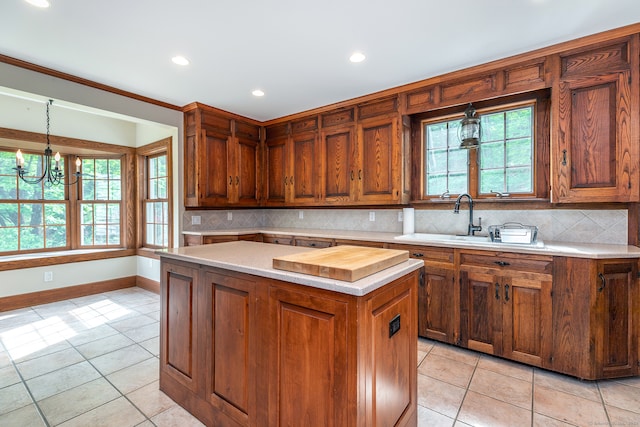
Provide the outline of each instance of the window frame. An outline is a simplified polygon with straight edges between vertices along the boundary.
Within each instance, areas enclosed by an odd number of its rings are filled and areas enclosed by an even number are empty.
[[[507,202],[537,201],[544,202],[549,202],[549,153],[550,131],[550,92],[547,88],[539,91],[482,101],[474,101],[473,104],[479,115],[510,109],[529,104],[533,104],[533,162],[532,167],[533,191],[529,193],[514,193],[506,197],[499,197],[495,194],[480,194],[479,158],[477,149],[469,150],[468,159],[468,193],[476,200],[484,202],[494,201]],[[437,195],[426,195],[426,168],[425,157],[426,143],[424,139],[424,124],[448,121],[462,118],[467,103],[412,116],[412,145],[414,153],[412,157],[413,170],[418,176],[413,175],[412,203],[433,203],[454,200],[459,194]]]
[[[137,247],[139,255],[154,257],[152,251],[165,248],[163,246],[151,245],[146,244],[146,232],[147,228],[146,215],[146,203],[152,201],[166,201],[167,205],[167,219],[168,231],[167,240],[169,248],[173,247],[173,203],[172,154],[172,138],[168,137],[143,146],[136,148],[138,185],[137,194],[137,202],[139,214],[138,219]],[[167,160],[167,199],[149,199],[149,159],[166,154]]]

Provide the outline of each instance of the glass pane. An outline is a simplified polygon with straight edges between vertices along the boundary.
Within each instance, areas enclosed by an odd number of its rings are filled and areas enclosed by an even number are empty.
[[[95,178],[98,179],[108,179],[109,175],[108,160],[106,159],[95,159]]]
[[[0,178],[0,199],[7,200],[15,200],[17,197],[17,179],[15,175],[2,175]]]
[[[449,191],[453,194],[460,194],[468,192],[468,177],[466,172],[462,173],[451,174],[449,177]]]
[[[497,169],[495,170],[485,170],[481,171],[480,176],[480,193],[487,194],[493,191],[505,192],[504,169]]]
[[[163,238],[162,245],[160,246],[167,247],[168,247],[168,225],[166,224],[164,225],[163,226]]]
[[[152,223],[153,221],[154,212],[153,209],[153,202],[146,202],[145,204],[146,222],[148,223]]]
[[[82,224],[91,224],[94,222],[93,211],[93,205],[91,204],[83,204],[82,207]]]
[[[66,228],[63,226],[47,226],[46,229],[46,247],[51,248],[57,248],[66,246]]]
[[[94,226],[92,225],[84,225],[82,226],[81,227],[81,234],[82,242],[81,244],[85,246],[89,246],[93,245],[93,234]]]
[[[519,109],[506,112],[507,128],[506,136],[508,139],[522,137],[528,137],[532,135],[532,107],[526,107],[528,108]]]
[[[108,200],[109,194],[109,187],[108,185],[109,181],[105,180],[96,180],[95,183],[95,189],[96,193],[95,198],[97,200]]]
[[[39,226],[43,225],[43,204],[39,204],[21,203],[20,206],[20,224],[30,226]]]
[[[42,174],[42,161],[43,157],[42,155],[23,153],[24,161],[25,177],[40,177]]]
[[[19,192],[19,198],[23,200],[43,200],[43,193],[42,184],[30,184],[20,181],[18,184]]]
[[[158,175],[158,165],[157,158],[149,158],[148,163],[148,173],[149,179],[153,179],[157,177]]]
[[[108,228],[108,244],[112,245],[116,245],[120,243],[120,226],[118,225],[109,225]]]
[[[19,226],[19,220],[18,203],[0,203],[0,226],[4,227]]]
[[[148,244],[153,245],[155,244],[154,239],[154,225],[152,224],[147,224],[146,228],[145,243]]]
[[[167,194],[167,181],[168,181],[166,177],[164,177],[157,180],[158,186],[157,185],[158,190],[157,191],[157,197],[161,199],[165,199],[168,197]]]
[[[44,232],[43,227],[24,227],[20,229],[20,250],[39,249],[44,248]]]
[[[158,198],[158,179],[154,179],[149,181],[149,194],[148,198],[150,199],[154,199]]]
[[[517,168],[507,169],[507,191],[515,193],[528,193],[533,191],[532,186],[532,172],[531,168],[527,167],[523,167],[521,168]]]
[[[445,175],[429,175],[427,178],[427,190],[426,195],[440,195],[447,190],[447,180]]]
[[[501,112],[481,116],[481,141],[495,141],[504,139],[504,114]]]
[[[453,148],[458,148],[460,144],[459,132],[460,124],[459,120],[456,120],[448,122],[448,147]]]
[[[156,224],[155,227],[155,241],[157,245],[160,245],[163,240],[163,228],[162,224]]]
[[[425,130],[427,137],[427,148],[430,149],[439,148],[443,148],[447,147],[447,122],[443,123],[439,123],[427,125],[425,126]]]
[[[82,184],[82,200],[95,200],[95,181],[90,179],[83,179]]]
[[[83,175],[85,175],[90,179],[91,179],[96,176],[95,175],[95,163],[93,159],[82,159],[82,171]]]
[[[95,204],[94,207],[94,222],[97,224],[103,224],[107,223],[107,206],[103,204]]]
[[[48,186],[44,185],[44,200],[65,200],[65,185],[58,185]]]
[[[120,205],[118,204],[110,203],[112,204],[108,204],[108,222],[112,224],[115,223],[119,223],[120,221]]]
[[[504,168],[504,146],[502,141],[494,143],[483,143],[480,148],[481,164],[481,169],[494,168]]]
[[[162,223],[164,222],[163,211],[163,207],[161,202],[156,202],[158,203],[154,203],[154,222],[158,223]]]
[[[121,181],[109,181],[109,200],[121,200]]]
[[[457,149],[450,151],[449,156],[449,160],[448,169],[450,172],[457,171],[466,171],[468,162],[468,150]]]
[[[507,166],[520,166],[524,165],[529,166],[532,164],[532,143],[530,138],[525,138],[521,139],[518,139],[507,141]]]
[[[118,159],[111,159],[107,162],[109,162],[109,178],[112,179],[121,179],[121,161]]]
[[[18,228],[0,228],[0,251],[18,251]]]
[[[428,173],[441,173],[446,172],[447,168],[447,150],[434,150],[428,152],[428,158],[427,169]]]
[[[95,225],[94,232],[94,245],[106,245],[107,243],[107,226],[103,224],[104,225]]]
[[[66,225],[66,205],[62,204],[46,204],[45,207],[45,224],[50,225]]]
[[[0,171],[7,173],[16,167],[16,151],[0,151]]]
[[[161,177],[165,177],[168,176],[167,171],[167,155],[157,156],[158,167],[157,176]]]

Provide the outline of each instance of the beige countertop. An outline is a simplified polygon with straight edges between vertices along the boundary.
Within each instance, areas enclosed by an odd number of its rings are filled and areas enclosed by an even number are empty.
[[[274,257],[282,256],[317,250],[312,248],[244,241],[236,241],[209,245],[192,246],[165,250],[155,252],[162,258],[169,258],[244,273],[337,292],[357,296],[363,296],[397,279],[422,267],[423,261],[411,259],[361,279],[354,282],[349,282],[274,269],[272,265]]]
[[[290,228],[251,228],[192,232],[186,231],[182,234],[206,236],[225,235],[238,235],[259,233],[337,239],[346,239],[417,245],[425,246],[446,247],[499,251],[556,256],[599,259],[618,258],[640,258],[640,248],[629,245],[560,242],[546,241],[540,246],[536,246],[521,244],[512,244],[494,243],[489,241],[483,242],[475,241],[471,242],[463,241],[437,241],[421,242],[416,240],[402,238],[401,234],[389,232],[379,232]]]

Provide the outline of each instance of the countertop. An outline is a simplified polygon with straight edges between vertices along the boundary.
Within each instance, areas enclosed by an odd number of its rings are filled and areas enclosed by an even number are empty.
[[[249,274],[342,293],[357,296],[363,296],[385,285],[390,282],[416,270],[423,266],[423,261],[411,259],[354,282],[348,282],[274,269],[271,264],[274,257],[282,256],[317,250],[312,248],[244,241],[235,241],[210,245],[191,246],[164,250],[155,252],[162,258],[169,258]]]
[[[556,256],[598,259],[625,258],[640,258],[640,248],[629,245],[579,243],[545,241],[542,247],[531,246],[522,244],[510,244],[455,241],[422,243],[411,240],[396,239],[401,235],[397,233],[339,230],[307,229],[295,228],[251,228],[192,232],[186,231],[182,234],[204,236],[227,235],[239,235],[260,233],[321,238],[358,240],[424,246],[461,248]]]

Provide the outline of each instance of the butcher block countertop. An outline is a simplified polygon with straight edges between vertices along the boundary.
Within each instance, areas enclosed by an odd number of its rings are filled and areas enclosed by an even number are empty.
[[[409,259],[397,264],[352,282],[287,271],[273,268],[273,258],[282,257],[322,250],[302,247],[244,241],[235,241],[210,245],[205,245],[176,248],[158,251],[158,256],[239,272],[342,293],[357,296],[363,296],[379,288],[392,281],[421,268],[424,263],[420,260]]]

